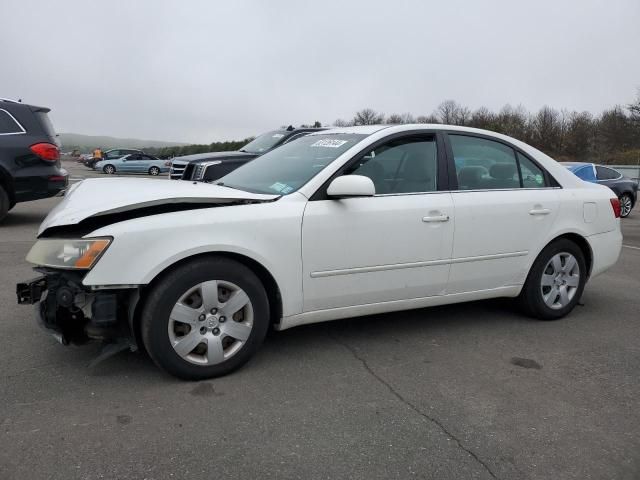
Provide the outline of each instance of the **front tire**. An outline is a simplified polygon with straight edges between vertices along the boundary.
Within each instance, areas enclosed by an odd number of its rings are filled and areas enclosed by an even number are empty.
[[[262,344],[269,326],[269,301],[263,285],[256,275],[246,266],[236,261],[221,257],[211,257],[194,260],[177,268],[168,274],[155,285],[145,304],[141,321],[141,329],[144,345],[154,362],[161,368],[171,374],[184,380],[197,380],[221,376],[236,370],[246,363]]]
[[[587,268],[583,252],[575,243],[567,239],[561,239],[553,242],[544,249],[533,264],[518,300],[524,312],[530,316],[542,320],[553,320],[561,318],[570,313],[578,302],[585,287],[587,275]]]
[[[633,202],[632,198],[629,194],[625,193],[626,194],[621,195],[619,199],[620,203],[620,207],[621,211],[620,216],[624,218],[628,217],[631,212],[633,208]]]
[[[116,170],[114,166],[109,164],[103,167],[103,172],[106,174],[115,174]]]
[[[160,174],[160,170],[159,168],[154,166],[155,167],[151,167],[148,172],[150,174],[148,175],[157,176]]]

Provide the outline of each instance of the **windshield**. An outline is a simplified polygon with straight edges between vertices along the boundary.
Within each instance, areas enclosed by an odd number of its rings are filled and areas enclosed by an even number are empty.
[[[255,153],[260,154],[268,151],[272,148],[286,136],[286,132],[282,131],[273,131],[261,135],[256,138],[243,147],[240,151],[251,153]]]
[[[276,194],[287,195],[297,190],[348,149],[367,136],[360,134],[306,135],[269,152],[244,165],[223,177],[219,183],[225,186],[255,193]]]

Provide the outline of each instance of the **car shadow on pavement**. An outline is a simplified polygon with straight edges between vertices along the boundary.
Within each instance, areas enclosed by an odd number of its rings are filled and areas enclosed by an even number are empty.
[[[230,375],[256,374],[260,369],[268,369],[271,361],[281,361],[285,357],[290,368],[296,368],[296,363],[290,362],[297,357],[309,359],[310,352],[321,352],[328,349],[343,348],[342,341],[353,341],[366,348],[367,343],[382,345],[393,355],[393,349],[405,350],[403,343],[406,339],[428,339],[452,334],[451,330],[458,332],[482,329],[490,331],[504,329],[505,325],[526,325],[536,321],[522,315],[513,307],[511,299],[494,299],[475,302],[359,317],[301,326],[283,331],[271,331],[262,347],[248,364]],[[127,351],[114,355],[88,370],[90,376],[95,377],[123,376],[159,380],[173,383],[181,381],[161,372],[153,363],[149,356],[142,350],[135,352]]]

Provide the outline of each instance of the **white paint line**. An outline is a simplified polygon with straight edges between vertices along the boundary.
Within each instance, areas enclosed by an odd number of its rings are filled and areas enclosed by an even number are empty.
[[[623,243],[623,247],[624,247],[636,250],[640,250],[640,247],[632,246],[628,245],[624,245]]]

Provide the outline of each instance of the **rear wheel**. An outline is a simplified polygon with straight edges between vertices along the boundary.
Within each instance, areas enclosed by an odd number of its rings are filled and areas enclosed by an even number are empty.
[[[149,175],[156,176],[157,176],[160,174],[160,170],[158,167],[154,166],[153,166],[148,170]]]
[[[156,364],[169,373],[183,379],[194,380],[215,377],[227,374],[242,366],[257,350],[264,340],[269,324],[269,303],[264,287],[256,275],[244,265],[231,259],[211,257],[195,260],[177,268],[162,279],[153,289],[145,305],[141,322],[142,337],[145,347]]]
[[[543,320],[554,320],[563,317],[571,312],[580,299],[586,282],[587,270],[583,252],[574,242],[566,239],[560,239],[547,246],[539,255],[532,267],[519,298],[519,302],[523,309],[528,315]]]
[[[4,188],[0,185],[0,221],[2,221],[6,216],[11,207],[8,195]]]
[[[109,164],[103,167],[103,172],[107,174],[114,174],[116,171],[115,167],[113,165]]]
[[[631,212],[633,207],[633,202],[632,198],[629,194],[625,193],[625,194],[621,195],[620,200],[619,198],[621,211],[620,216],[624,218],[628,216]]]

